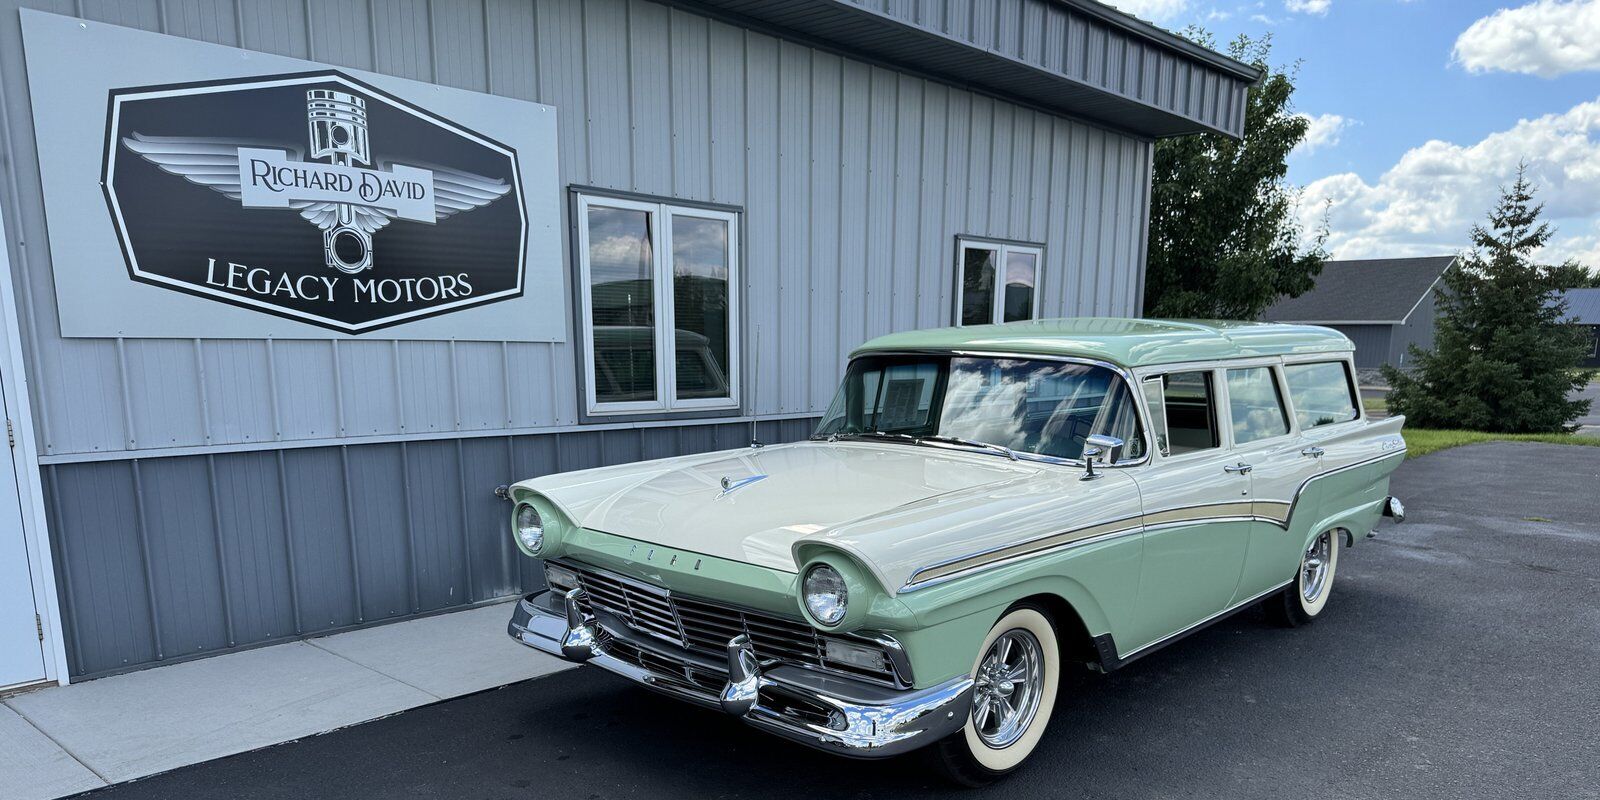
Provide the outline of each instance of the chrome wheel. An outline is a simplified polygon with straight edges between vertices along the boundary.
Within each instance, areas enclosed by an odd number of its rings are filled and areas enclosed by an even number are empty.
[[[1300,586],[1302,597],[1306,603],[1315,603],[1324,593],[1331,571],[1330,564],[1333,541],[1332,531],[1326,531],[1313,541],[1304,554],[1300,571]]]
[[[987,746],[997,749],[1004,748],[1016,742],[1029,728],[1038,710],[1044,682],[1044,658],[1039,640],[1027,630],[1013,629],[995,639],[981,661],[975,681],[972,721],[979,739]]]

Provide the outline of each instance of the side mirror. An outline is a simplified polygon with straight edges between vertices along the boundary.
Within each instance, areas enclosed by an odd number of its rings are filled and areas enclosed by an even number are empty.
[[[1125,445],[1125,441],[1117,437],[1100,434],[1090,435],[1086,440],[1083,455],[1086,468],[1086,472],[1080,480],[1092,480],[1100,476],[1094,472],[1094,465],[1097,460],[1105,464],[1113,464],[1121,459]]]

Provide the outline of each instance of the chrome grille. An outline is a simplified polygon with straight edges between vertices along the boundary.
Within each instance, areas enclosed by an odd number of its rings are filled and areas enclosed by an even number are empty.
[[[831,638],[871,647],[871,642],[824,635],[804,621],[673,594],[668,590],[568,561],[558,563],[576,573],[590,605],[618,617],[637,631],[716,658],[725,657],[728,640],[746,633],[759,659],[827,669],[893,685],[897,682],[894,670],[886,656],[880,668],[874,669],[828,660],[824,643]]]

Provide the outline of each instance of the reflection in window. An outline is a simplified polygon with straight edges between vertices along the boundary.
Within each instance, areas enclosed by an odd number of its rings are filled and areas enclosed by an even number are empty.
[[[590,205],[588,212],[589,239],[588,262],[594,336],[593,352],[597,401],[602,402],[652,401],[656,398],[654,326],[655,316],[652,239],[650,214],[640,211]]]
[[[730,390],[725,377],[728,371],[730,326],[729,313],[728,224],[726,220],[674,215],[672,219],[673,290],[676,360],[676,396],[680,398],[727,398]]]
[[[992,323],[996,250],[972,247],[963,250],[961,325],[978,325]]]
[[[1303,431],[1315,427],[1353,420],[1359,416],[1353,388],[1343,362],[1323,362],[1319,363],[1285,365],[1284,370],[1285,380],[1298,425]]]
[[[579,207],[583,221],[579,280],[583,286],[583,324],[589,346],[587,409],[594,413],[738,407],[738,218],[735,213],[628,199],[580,196]]]
[[[1003,321],[1008,322],[1033,318],[1035,284],[1037,275],[1038,255],[1035,251],[1012,250],[1006,254],[1006,274]]]
[[[847,434],[877,431],[922,436],[941,435],[1006,446],[1016,451],[1070,459],[1080,459],[1086,438],[1092,434],[1108,434],[1125,440],[1123,460],[1136,460],[1143,456],[1144,443],[1130,389],[1114,372],[1099,366],[1018,358],[915,356],[867,356],[853,360],[842,386],[818,430],[819,434]]]
[[[1235,444],[1244,444],[1286,434],[1290,429],[1271,369],[1266,367],[1227,370],[1228,392]]]
[[[958,325],[976,325],[1032,319],[1037,316],[1038,295],[1037,290],[1042,253],[1038,246],[998,242],[959,241],[958,250]]]

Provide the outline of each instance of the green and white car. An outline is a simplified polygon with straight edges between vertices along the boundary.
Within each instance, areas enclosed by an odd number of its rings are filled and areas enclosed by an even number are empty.
[[[1014,769],[1035,749],[1062,694],[1061,671],[1080,665],[1107,672],[1257,601],[1287,625],[1306,624],[1326,611],[1341,549],[1369,536],[1382,516],[1403,517],[1402,506],[1388,495],[1389,475],[1403,458],[1402,418],[1368,419],[1355,388],[1351,342],[1335,331],[1311,326],[1071,318],[900,333],[872,340],[855,351],[837,396],[811,440],[544,476],[513,485],[513,534],[522,550],[544,560],[549,589],[521,599],[508,628],[514,639],[545,652],[601,667],[678,698],[736,715],[761,729],[841,755],[878,758],[925,747],[957,781],[978,785]]]

